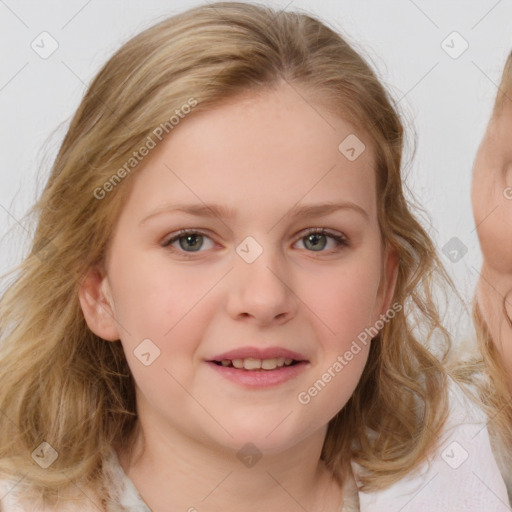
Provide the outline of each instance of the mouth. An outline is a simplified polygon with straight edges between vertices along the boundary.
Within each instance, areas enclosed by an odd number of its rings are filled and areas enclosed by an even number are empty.
[[[233,368],[250,371],[270,371],[286,367],[294,366],[301,363],[305,362],[307,361],[301,361],[291,358],[280,357],[274,358],[261,359],[250,357],[247,358],[225,359],[219,361],[213,360],[212,363],[227,368]]]
[[[269,347],[265,349],[254,347],[246,347],[229,351],[205,361],[219,376],[241,386],[254,389],[280,385],[298,377],[308,368],[311,362],[301,354],[279,347]]]

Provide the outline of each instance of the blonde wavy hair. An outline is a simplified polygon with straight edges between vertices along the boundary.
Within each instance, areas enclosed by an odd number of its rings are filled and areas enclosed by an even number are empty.
[[[198,101],[194,111],[211,109],[237,94],[271,89],[283,80],[312,93],[312,100],[347,118],[370,135],[376,151],[379,223],[384,242],[397,250],[398,276],[393,300],[404,306],[372,342],[368,362],[353,397],[329,424],[321,458],[341,482],[350,472],[350,461],[360,464],[364,490],[383,488],[405,476],[431,454],[447,416],[446,378],[440,356],[433,355],[432,346],[447,350],[451,339],[442,324],[434,296],[437,283],[448,279],[427,232],[411,212],[402,181],[403,126],[394,104],[368,64],[338,33],[310,15],[296,12],[277,12],[267,7],[235,2],[221,2],[197,7],[162,21],[128,41],[107,62],[91,84],[71,122],[43,192],[31,212],[37,223],[29,256],[12,271],[16,276],[0,300],[0,409],[3,413],[0,431],[0,475],[25,475],[27,490],[53,504],[61,490],[72,488],[75,482],[91,488],[102,488],[102,459],[117,441],[127,440],[137,424],[134,383],[120,342],[106,342],[88,330],[78,299],[81,276],[102,260],[131,184],[130,175],[116,186],[106,199],[98,200],[94,195],[132,155],[155,129],[192,97]],[[35,464],[30,454],[44,440],[58,452],[58,457],[47,470]]]
[[[498,88],[498,92],[496,98],[493,111],[493,117],[497,116],[501,112],[506,101],[512,101],[512,51],[508,56],[503,71],[500,84]]]

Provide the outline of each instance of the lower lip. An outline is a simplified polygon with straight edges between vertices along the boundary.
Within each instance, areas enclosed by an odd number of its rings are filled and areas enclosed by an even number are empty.
[[[253,388],[261,388],[279,385],[296,377],[304,371],[309,363],[305,362],[301,362],[291,366],[286,366],[272,370],[251,370],[239,369],[232,367],[226,367],[210,362],[206,362],[210,367],[225,378],[231,381],[241,385]]]

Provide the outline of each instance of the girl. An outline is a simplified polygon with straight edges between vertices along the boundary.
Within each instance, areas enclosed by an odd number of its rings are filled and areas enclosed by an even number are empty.
[[[49,510],[303,510],[330,512],[344,510],[424,510],[480,510],[490,503],[498,511],[503,495],[486,442],[485,425],[474,442],[460,430],[448,446],[447,463],[433,460],[436,447],[446,444],[448,400],[447,377],[428,345],[442,353],[450,344],[432,297],[434,279],[445,277],[431,241],[410,211],[401,188],[403,128],[387,94],[365,61],[338,35],[313,17],[239,3],[217,3],[196,8],[151,27],[127,43],[110,59],[93,82],[72,121],[43,194],[34,209],[39,219],[32,250],[1,301],[0,470],[5,479],[2,508],[33,510],[38,502]],[[459,486],[475,473],[484,484],[486,495]],[[405,477],[432,461],[435,473],[423,471],[416,481]],[[400,494],[385,494],[399,481],[407,481]],[[452,493],[438,492],[444,484]]]
[[[512,52],[506,62],[491,118],[475,159],[472,194],[473,211],[483,257],[483,262],[477,289],[474,317],[480,342],[480,348],[489,378],[484,394],[484,400],[492,407],[490,427],[497,455],[508,483],[509,494],[512,498],[512,407],[511,401],[512,379],[512,275],[510,234],[512,226]]]

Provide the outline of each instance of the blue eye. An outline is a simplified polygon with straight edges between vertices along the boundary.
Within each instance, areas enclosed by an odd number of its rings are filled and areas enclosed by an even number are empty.
[[[175,245],[177,242],[179,245],[179,250],[180,249],[186,252],[199,252],[203,247],[205,239],[212,240],[204,234],[198,231],[186,230],[182,230],[174,236],[168,240],[162,245],[165,247],[171,246],[176,249],[178,249]],[[214,245],[212,243],[206,248],[210,248]]]
[[[211,238],[201,231],[183,229],[161,244],[163,247],[167,247],[185,257],[192,257],[194,253],[198,253],[213,248],[214,244]],[[349,245],[347,239],[341,234],[330,232],[322,228],[311,228],[297,241],[303,243],[305,249],[309,252],[318,252],[331,253]],[[331,246],[329,247],[329,241]]]
[[[326,252],[322,250],[326,248],[329,239],[334,240],[334,247],[330,248],[335,250],[341,247],[348,246],[348,242],[344,236],[334,233],[329,232],[324,229],[317,229],[313,228],[308,230],[307,234],[299,240],[303,242],[306,249],[316,252]]]

